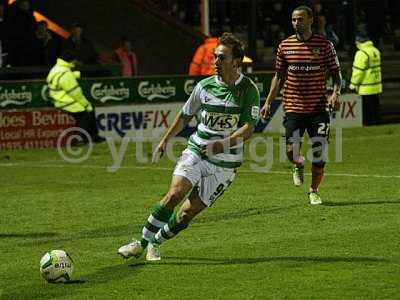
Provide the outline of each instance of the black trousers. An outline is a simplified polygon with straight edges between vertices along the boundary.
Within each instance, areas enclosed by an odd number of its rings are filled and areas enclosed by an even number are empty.
[[[365,125],[370,125],[379,124],[380,122],[380,105],[379,94],[376,94],[372,95],[363,95],[362,97],[363,103],[362,102],[363,123]]]
[[[74,118],[75,119],[77,124],[76,125],[87,132],[92,139],[92,140],[96,140],[98,137],[98,130],[96,122],[95,114],[94,110],[90,112],[85,111],[74,113],[70,113]],[[87,143],[87,138],[82,136],[85,142],[86,141]]]

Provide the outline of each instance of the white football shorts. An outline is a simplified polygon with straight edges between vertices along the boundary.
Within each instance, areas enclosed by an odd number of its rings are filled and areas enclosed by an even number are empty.
[[[207,161],[202,159],[196,154],[189,149],[185,149],[175,167],[173,175],[185,177],[192,183],[193,187],[198,189],[199,197],[204,204],[209,207],[223,194],[226,189],[233,181],[236,174],[236,170],[231,168],[225,168],[217,166]]]

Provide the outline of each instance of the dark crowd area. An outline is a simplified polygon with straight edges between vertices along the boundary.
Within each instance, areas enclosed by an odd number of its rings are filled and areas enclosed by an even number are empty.
[[[377,47],[382,50],[385,43],[391,44],[395,50],[400,50],[400,22],[398,17],[400,10],[400,2],[392,0],[322,0],[306,1],[284,0],[279,1],[267,0],[256,0],[256,16],[249,15],[249,1],[235,0],[216,0],[209,1],[210,21],[210,31],[213,36],[225,31],[230,31],[245,38],[248,36],[248,30],[249,18],[256,17],[256,43],[258,50],[267,47],[275,47],[283,38],[292,33],[290,21],[290,13],[296,6],[306,4],[314,9],[314,31],[323,34],[334,43],[336,49],[350,52],[354,51],[354,38],[357,32],[366,32]],[[68,29],[70,36],[66,39],[49,30],[49,24],[45,21],[36,21],[34,17],[31,0],[18,0],[9,6],[5,0],[0,3],[1,58],[0,67],[52,66],[62,51],[69,49],[77,52],[82,65],[100,65],[118,61],[98,51],[86,33],[82,25],[75,23]],[[152,6],[169,16],[196,30],[200,30],[200,0],[141,0],[147,4]],[[255,60],[262,63],[263,58],[261,54]]]

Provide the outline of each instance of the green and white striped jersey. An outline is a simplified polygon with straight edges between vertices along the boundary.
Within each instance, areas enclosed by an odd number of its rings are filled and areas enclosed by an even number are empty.
[[[220,80],[216,75],[203,79],[196,85],[189,98],[182,109],[183,117],[189,117],[198,116],[198,121],[197,130],[190,136],[187,148],[195,153],[200,154],[200,146],[208,143],[213,140],[226,138],[246,123],[256,126],[259,116],[259,112],[260,98],[258,89],[252,80],[242,73],[233,86],[229,86]],[[210,162],[221,167],[236,168],[240,166],[243,159],[243,142],[232,147],[224,153],[220,153],[206,159]]]

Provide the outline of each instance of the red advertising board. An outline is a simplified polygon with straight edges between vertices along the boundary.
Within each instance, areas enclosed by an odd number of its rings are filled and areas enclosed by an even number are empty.
[[[0,149],[18,149],[41,148],[47,148],[56,147],[59,135],[66,129],[75,125],[75,121],[73,117],[66,113],[54,108],[45,108],[39,109],[34,109],[0,110]]]

